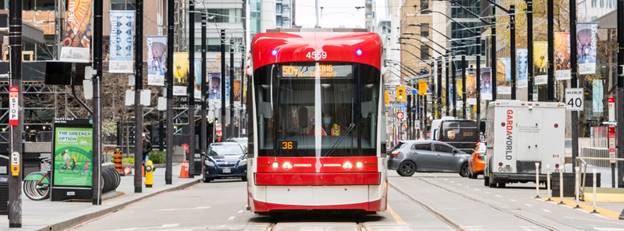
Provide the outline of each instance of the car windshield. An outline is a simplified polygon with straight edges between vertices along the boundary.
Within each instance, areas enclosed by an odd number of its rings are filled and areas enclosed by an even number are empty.
[[[211,156],[239,156],[243,154],[241,147],[237,144],[231,143],[233,144],[215,144],[210,147],[209,154]]]

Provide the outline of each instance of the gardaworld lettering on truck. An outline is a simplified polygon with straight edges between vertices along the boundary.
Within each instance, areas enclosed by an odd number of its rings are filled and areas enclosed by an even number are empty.
[[[513,155],[513,110],[509,109],[510,110],[507,110],[506,124],[505,129],[506,127],[506,152],[505,157],[507,160],[511,160],[513,158],[512,153]]]

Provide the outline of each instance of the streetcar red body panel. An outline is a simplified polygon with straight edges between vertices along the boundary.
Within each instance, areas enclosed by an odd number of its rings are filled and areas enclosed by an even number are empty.
[[[293,33],[271,32],[257,34],[252,41],[252,54],[254,75],[250,84],[251,94],[249,117],[253,125],[250,130],[250,155],[248,159],[248,193],[250,209],[255,212],[269,212],[283,210],[357,210],[373,212],[386,210],[387,185],[385,159],[381,154],[381,85],[380,69],[381,55],[381,39],[376,33],[362,32],[341,33],[331,32],[311,32]]]

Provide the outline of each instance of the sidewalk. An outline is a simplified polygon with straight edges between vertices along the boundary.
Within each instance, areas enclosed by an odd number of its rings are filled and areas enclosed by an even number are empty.
[[[120,209],[130,204],[163,192],[185,188],[199,182],[199,179],[179,178],[180,165],[174,165],[172,173],[172,185],[165,185],[165,168],[157,168],[154,177],[154,183],[153,188],[147,188],[143,187],[143,192],[139,194],[134,194],[133,176],[123,176],[120,185],[117,190],[103,195],[103,201],[101,206],[94,206],[89,202],[53,202],[48,200],[42,201],[35,201],[29,200],[26,196],[22,196],[23,207],[22,224],[23,229],[13,229],[16,230],[63,230],[76,225],[85,221]],[[8,219],[6,215],[0,215],[0,230],[4,230],[8,229]]]

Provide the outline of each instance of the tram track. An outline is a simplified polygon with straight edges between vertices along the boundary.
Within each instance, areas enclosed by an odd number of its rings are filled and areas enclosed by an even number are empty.
[[[548,230],[555,231],[559,229],[546,224],[540,222],[525,216],[506,209],[500,207],[488,202],[484,200],[479,199],[470,195],[464,194],[455,190],[450,189],[441,185],[434,183],[428,180],[417,177],[413,177],[418,180],[425,183],[448,192],[458,195],[462,197],[470,200],[487,206],[493,209],[502,213],[508,214],[532,224]],[[413,198],[402,192],[394,185],[389,184],[394,188],[401,193],[407,196],[411,199]],[[458,230],[463,230],[461,226],[457,225]],[[444,217],[441,213],[442,217]]]
[[[356,228],[355,226],[355,231],[367,231],[367,229],[363,222],[355,222]],[[268,225],[264,231],[276,231],[276,226],[277,226],[279,222],[275,222]]]

